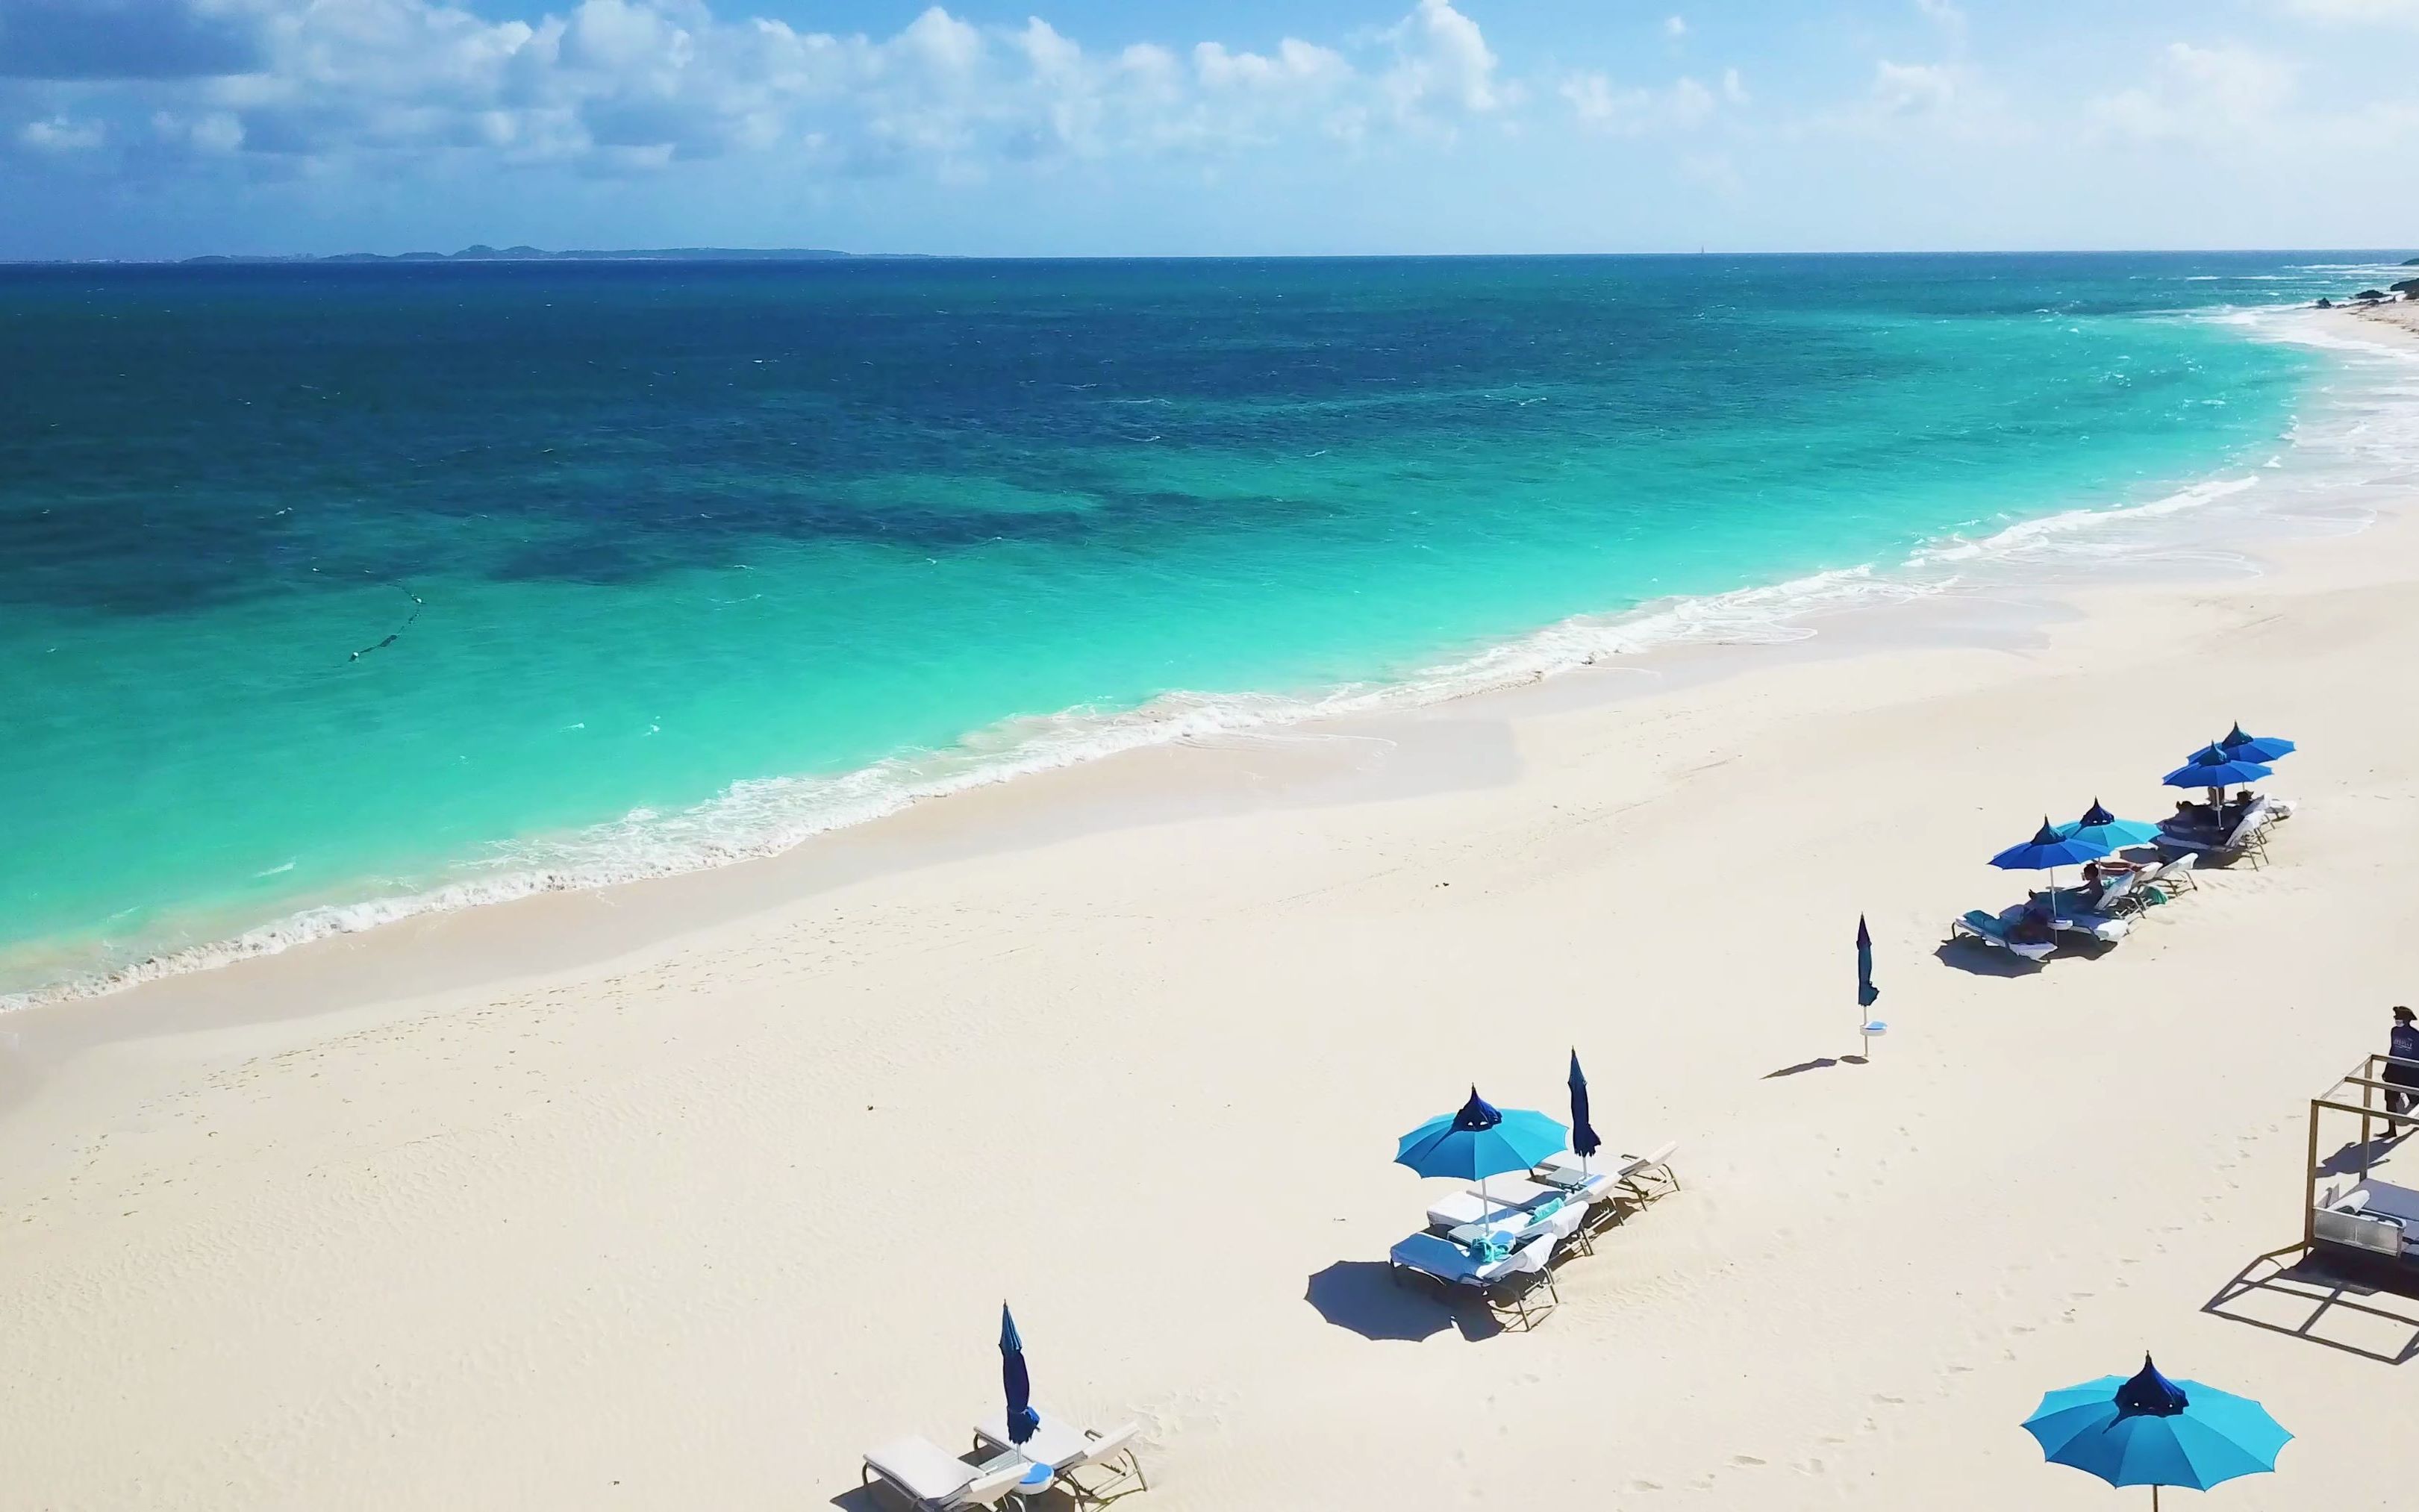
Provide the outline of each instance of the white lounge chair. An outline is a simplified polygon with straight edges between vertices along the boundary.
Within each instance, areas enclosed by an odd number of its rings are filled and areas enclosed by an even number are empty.
[[[962,1509],[996,1507],[1017,1489],[1031,1466],[1020,1457],[988,1469],[965,1461],[917,1436],[899,1439],[863,1456],[861,1485],[884,1487],[917,1512],[958,1512]]]
[[[2145,907],[2159,895],[2170,900],[2181,892],[2196,889],[2196,881],[2193,874],[2197,863],[2197,856],[2188,852],[2176,855],[2155,865],[2148,867],[2138,873],[2140,879],[2134,893]]]
[[[1012,1454],[1029,1463],[1043,1466],[1055,1472],[1081,1458],[1090,1445],[1091,1436],[1072,1421],[1049,1412],[1037,1411],[1038,1427],[1023,1444],[1016,1443],[1009,1438],[1004,1412],[976,1426],[973,1431],[976,1449],[992,1457]]]
[[[2036,963],[2045,960],[2057,949],[2055,941],[2019,942],[2014,939],[2006,920],[1977,908],[1968,912],[1949,925],[1949,936],[1952,940],[1963,937],[1974,939],[1987,946],[2007,950],[2023,959]]]
[[[2051,921],[2053,931],[2085,934],[2103,943],[2114,943],[2122,939],[2130,933],[2131,925],[2129,919],[2097,912],[2076,910],[2056,913]]]
[[[1678,1141],[1666,1141],[1642,1157],[1639,1157],[1622,1181],[1623,1186],[1637,1196],[1641,1202],[1650,1202],[1682,1188],[1669,1161],[1678,1147]]]
[[[1071,1492],[1080,1504],[1100,1505],[1133,1491],[1149,1489],[1132,1445],[1141,1429],[1130,1422],[1105,1433],[1086,1430],[1091,1442],[1082,1458],[1059,1468],[1058,1484]]]
[[[1585,1159],[1567,1149],[1548,1157],[1533,1169],[1533,1177],[1543,1185],[1555,1187],[1589,1204],[1585,1228],[1591,1234],[1615,1226],[1625,1213],[1615,1197],[1623,1179],[1635,1172],[1639,1157],[1603,1153]]]
[[[1591,1199],[1577,1193],[1541,1183],[1497,1178],[1484,1196],[1475,1182],[1467,1191],[1444,1196],[1425,1211],[1430,1227],[1456,1242],[1471,1242],[1481,1230],[1517,1245],[1540,1233],[1550,1233],[1560,1240],[1577,1239],[1579,1249],[1593,1251],[1583,1230]],[[1515,1205],[1505,1205],[1503,1192],[1514,1194]],[[1554,1211],[1548,1213],[1537,1211],[1550,1204]]]
[[[2190,854],[2205,861],[2213,860],[2222,864],[2248,856],[2256,869],[2265,860],[2264,835],[2273,806],[2264,799],[2254,805],[2223,838],[2204,830],[2163,828],[2155,842],[2162,854]]]
[[[1543,1234],[1522,1244],[1502,1259],[1482,1263],[1460,1245],[1425,1231],[1398,1242],[1390,1253],[1390,1265],[1398,1283],[1406,1271],[1440,1283],[1452,1290],[1477,1295],[1493,1313],[1512,1309],[1526,1327],[1533,1326],[1528,1298],[1541,1285],[1556,1305],[1560,1300],[1548,1261],[1557,1242],[1552,1234]]]

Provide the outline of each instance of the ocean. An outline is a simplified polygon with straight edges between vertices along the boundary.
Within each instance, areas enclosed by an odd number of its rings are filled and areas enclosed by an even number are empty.
[[[2360,285],[2358,256],[2239,255],[46,268],[0,269],[0,992],[19,1001],[194,967],[419,911],[709,865],[770,851],[931,795],[1179,735],[1440,697],[1678,638],[1780,633],[1810,607],[1942,589],[1995,556],[2105,550],[2095,529],[2284,497],[2303,472],[2337,478],[2376,429],[2349,415],[2394,381],[2355,353],[2278,337],[2282,309]],[[2309,455],[2320,411],[2339,454]]]

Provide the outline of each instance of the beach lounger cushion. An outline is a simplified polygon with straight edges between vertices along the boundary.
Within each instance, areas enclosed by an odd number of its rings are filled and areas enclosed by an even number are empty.
[[[2039,962],[2056,949],[2054,942],[2016,942],[2006,924],[2000,918],[1976,908],[1951,923],[1950,935],[1952,939],[1962,936],[1973,938],[1988,946],[2008,950],[2025,959]]]
[[[1029,1466],[1020,1459],[992,1471],[978,1469],[923,1439],[911,1436],[891,1442],[864,1456],[864,1481],[870,1485],[878,1481],[920,1512],[954,1512],[958,1509],[996,1507],[1021,1482]]]

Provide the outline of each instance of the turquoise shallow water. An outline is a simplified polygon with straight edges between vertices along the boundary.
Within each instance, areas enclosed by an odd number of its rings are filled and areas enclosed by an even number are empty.
[[[1902,560],[1921,544],[2054,512],[2139,504],[2274,451],[2321,359],[2185,312],[2286,301],[2343,284],[2302,255],[1581,259],[0,270],[0,692],[11,727],[0,755],[0,993],[85,978],[261,930],[250,949],[422,907],[686,866],[762,850],[951,784],[1285,708],[1342,686],[1449,687],[1458,664],[1565,618]]]

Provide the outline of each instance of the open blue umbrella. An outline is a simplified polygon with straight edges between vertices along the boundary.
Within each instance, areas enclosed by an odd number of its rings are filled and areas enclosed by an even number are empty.
[[[1570,1149],[1585,1161],[1601,1148],[1601,1141],[1590,1121],[1590,1103],[1587,1084],[1574,1048],[1571,1054],[1567,1081],[1571,1108]]]
[[[1399,1140],[1395,1161],[1424,1177],[1454,1178],[1479,1182],[1485,1202],[1484,1181],[1491,1176],[1527,1170],[1565,1148],[1569,1131],[1539,1111],[1512,1109],[1500,1111],[1480,1098],[1473,1086],[1468,1102],[1458,1112],[1427,1120]]]
[[[2184,765],[2168,774],[2162,779],[2164,785],[2185,788],[2204,787],[2214,790],[2232,785],[2244,784],[2273,775],[2272,768],[2254,760],[2238,758],[2218,745],[2211,745],[2196,752]]]
[[[2219,748],[2234,757],[2259,763],[2272,763],[2296,749],[2296,742],[2279,737],[2256,737],[2246,734],[2238,721],[2227,735],[2218,742]]]
[[[2040,1443],[2048,1460],[2096,1474],[2115,1487],[2150,1485],[2156,1508],[2160,1486],[2179,1486],[2203,1490],[2239,1475],[2273,1472],[2280,1450],[2292,1437],[2257,1402],[2192,1381],[2171,1381],[2160,1374],[2147,1355],[2142,1370],[2131,1379],[2110,1376],[2047,1395],[2023,1427]]]
[[[1011,1443],[1020,1445],[1030,1440],[1040,1426],[1040,1418],[1030,1406],[1029,1377],[1020,1337],[1007,1304],[1003,1303],[999,1347],[1002,1357],[1003,1382],[1007,1406],[1006,1424]]]
[[[2003,850],[1991,858],[1990,865],[2006,870],[2045,870],[2051,873],[2049,894],[2054,923],[2057,916],[2057,893],[2055,872],[2059,866],[2094,860],[2110,855],[2114,847],[2104,841],[2077,835],[2064,835],[2044,817],[2041,827],[2031,841]]]
[[[2148,844],[2156,841],[2161,833],[2155,825],[2119,820],[2096,800],[2079,820],[2057,826],[2057,832],[2062,837],[2103,843],[2112,851],[2129,845]]]
[[[1990,857],[1991,866],[2010,870],[2044,870],[2098,859],[2110,854],[2112,847],[2101,840],[2082,836],[2063,834],[2045,818],[2031,841],[2006,849]]]

